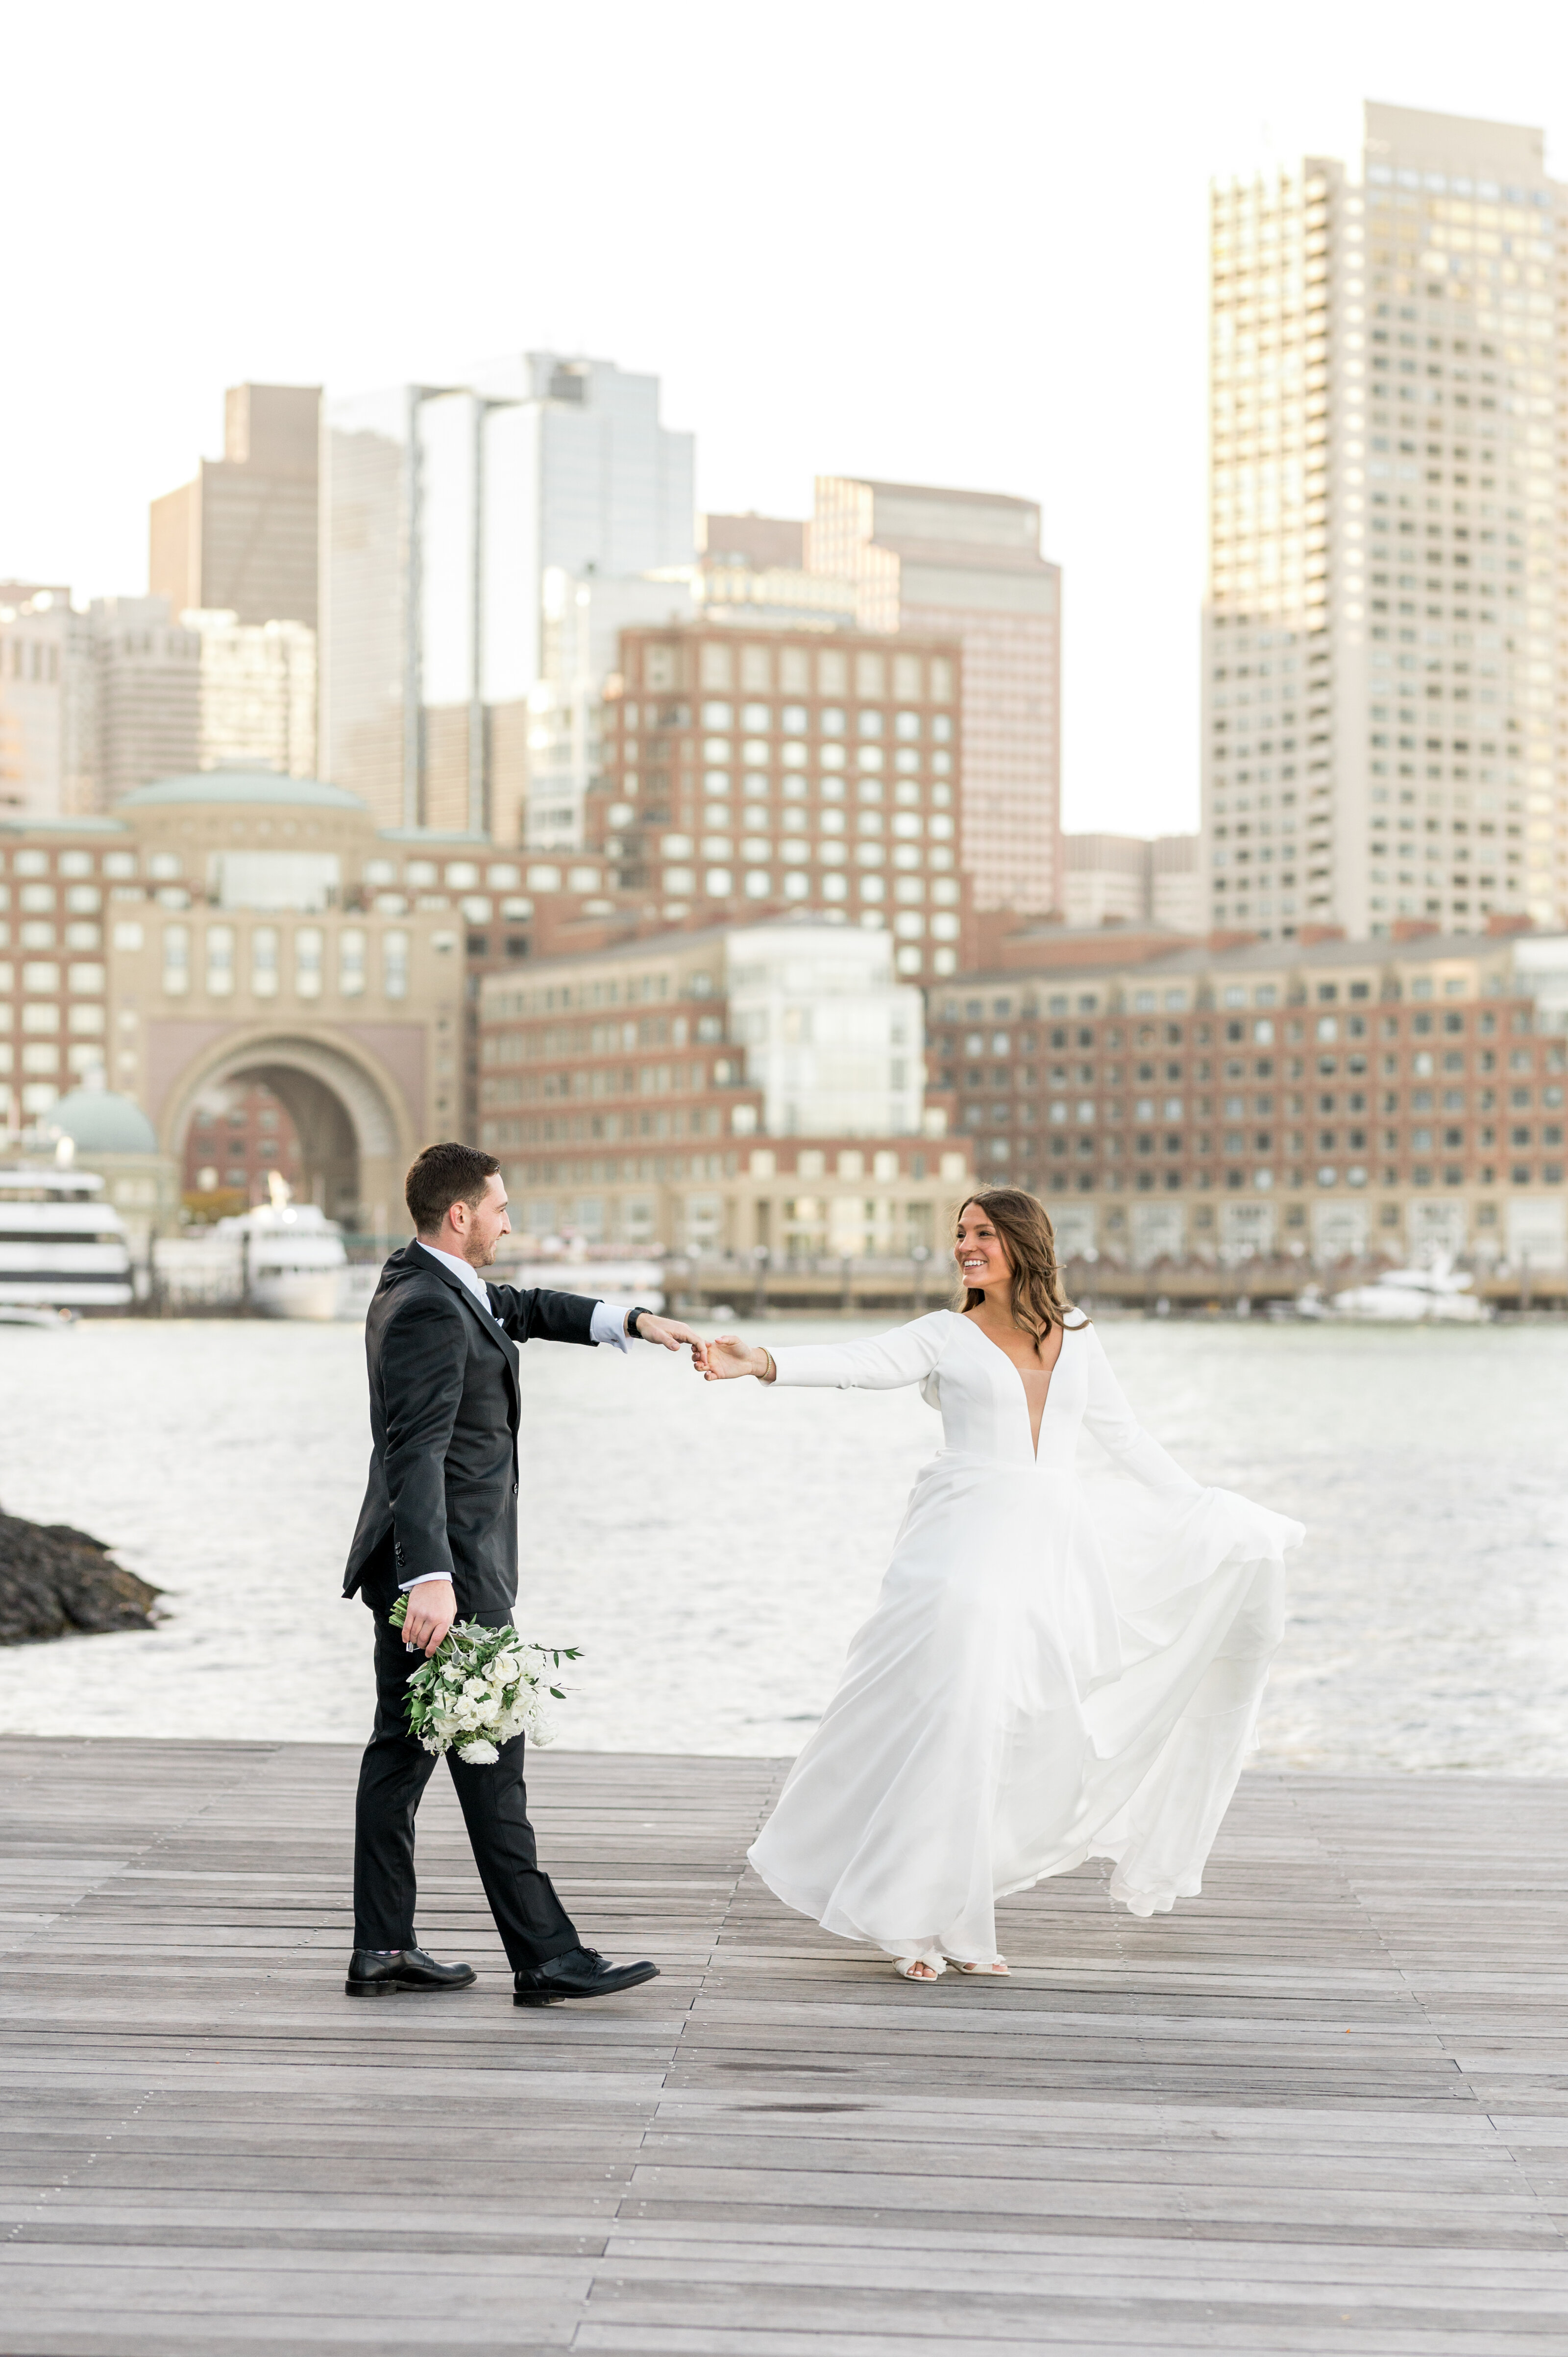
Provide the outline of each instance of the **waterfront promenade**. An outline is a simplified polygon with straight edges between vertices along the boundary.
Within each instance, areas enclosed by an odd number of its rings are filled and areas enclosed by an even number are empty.
[[[1166,2350],[1559,2357],[1568,2323],[1568,1787],[1458,1777],[1245,1777],[1199,1900],[1152,1923],[1112,1913],[1090,1868],[1003,1907],[1013,1979],[918,1986],[785,1912],[745,1869],[744,1852],[780,1773],[767,1760],[543,1754],[530,1781],[546,1857],[590,1939],[616,1956],[657,1955],[664,1978],[618,2001],[515,2011],[444,1774],[422,1812],[423,1934],[482,1966],[479,1989],[450,1999],[345,2000],[352,1747],[0,1739],[4,2322],[5,2357],[295,2357],[585,2351],[712,2357],[907,2357],[909,2351],[1134,2357]]]

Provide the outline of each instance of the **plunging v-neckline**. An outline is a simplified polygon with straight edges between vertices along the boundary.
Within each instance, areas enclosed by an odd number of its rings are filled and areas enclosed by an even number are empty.
[[[1004,1349],[972,1318],[961,1312],[956,1312],[962,1321],[1004,1360],[1017,1376],[1023,1392],[1026,1416],[1031,1429],[1032,1458],[1036,1464],[1045,1415],[1055,1374],[1069,1329],[1062,1327],[1062,1340],[1047,1373],[1047,1392],[1042,1402],[1039,1426],[1033,1424],[1032,1405],[1027,1390],[1024,1372]]]

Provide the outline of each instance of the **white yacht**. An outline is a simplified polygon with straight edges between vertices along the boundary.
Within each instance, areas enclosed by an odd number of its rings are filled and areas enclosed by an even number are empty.
[[[289,1188],[279,1173],[268,1174],[270,1203],[216,1222],[215,1238],[237,1246],[242,1258],[243,1290],[251,1308],[263,1316],[328,1322],[338,1317],[348,1263],[340,1229],[315,1205],[293,1203]]]
[[[1352,1287],[1331,1297],[1327,1310],[1333,1317],[1380,1322],[1487,1322],[1494,1314],[1489,1305],[1473,1294],[1473,1275],[1455,1270],[1450,1255],[1438,1254],[1429,1265],[1385,1270],[1370,1284]]]
[[[0,1168],[0,1322],[39,1322],[39,1313],[62,1310],[119,1311],[129,1306],[134,1297],[131,1260],[124,1221],[105,1199],[102,1177],[76,1168],[68,1157],[57,1161]]]

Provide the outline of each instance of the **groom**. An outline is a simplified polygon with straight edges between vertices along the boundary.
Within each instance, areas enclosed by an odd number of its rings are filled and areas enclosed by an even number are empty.
[[[456,1142],[427,1146],[408,1171],[404,1193],[417,1235],[386,1261],[366,1324],[373,1449],[369,1481],[345,1576],[344,1594],[360,1593],[374,1614],[378,1710],[358,1782],[355,1851],[355,1945],[345,1986],[349,1995],[458,1989],[475,1982],[471,1965],[436,1963],[415,1942],[414,1813],[435,1760],[406,1729],[406,1682],[419,1652],[431,1656],[459,1617],[495,1628],[510,1623],[517,1592],[520,1399],[516,1345],[534,1339],[627,1350],[631,1336],[674,1350],[700,1340],[685,1327],[640,1309],[558,1292],[487,1285],[480,1276],[510,1227],[505,1189],[496,1157]],[[651,1961],[617,1966],[583,1943],[537,1859],[523,1781],[523,1736],[503,1744],[495,1765],[471,1767],[446,1754],[479,1875],[514,1975],[514,2002],[524,2006],[611,1994],[658,1976]],[[392,1630],[387,1617],[401,1588],[409,1597],[403,1630]]]

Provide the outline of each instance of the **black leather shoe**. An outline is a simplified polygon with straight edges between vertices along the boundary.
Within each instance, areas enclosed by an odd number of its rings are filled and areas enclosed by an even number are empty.
[[[344,1991],[350,1996],[371,1996],[395,1992],[455,1990],[470,1986],[477,1979],[476,1970],[467,1964],[441,1964],[417,1946],[383,1954],[369,1951],[354,1950]]]
[[[592,1948],[577,1947],[538,1966],[514,1973],[514,2005],[539,2006],[564,2000],[615,1994],[658,1977],[660,1967],[649,1961],[622,1965],[613,1964]]]

